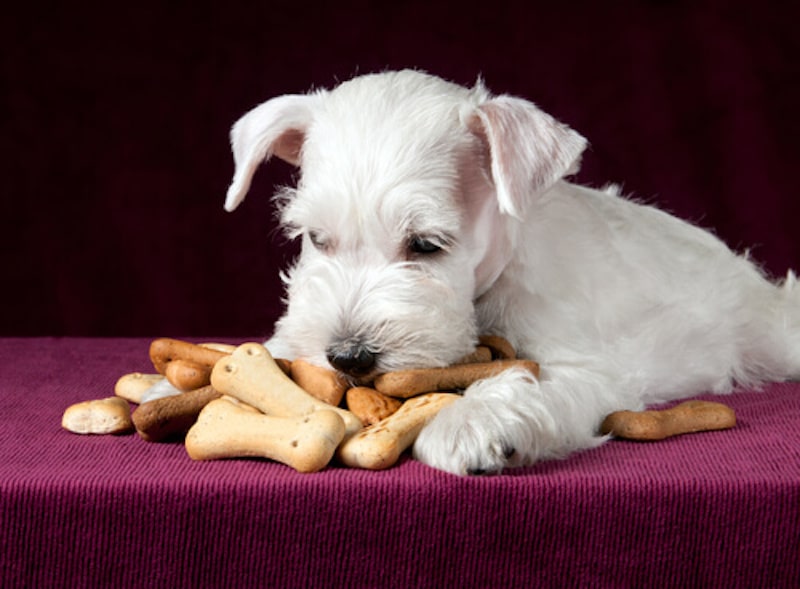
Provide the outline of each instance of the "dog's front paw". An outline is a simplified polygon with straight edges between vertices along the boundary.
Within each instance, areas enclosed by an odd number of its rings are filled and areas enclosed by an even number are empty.
[[[421,431],[414,445],[413,453],[414,457],[432,467],[459,475],[475,475],[499,472],[506,466],[509,459],[516,453],[516,449],[508,442],[503,439],[503,432],[497,431],[479,418],[471,417],[458,405],[471,403],[468,399],[460,399],[451,406],[444,409]]]
[[[526,372],[516,371],[512,374],[505,374],[477,383],[468,389],[464,397],[441,411],[421,432],[414,445],[413,451],[415,458],[435,468],[456,474],[469,475],[496,473],[509,466],[518,466],[533,462],[554,435],[554,422],[539,404],[533,403],[539,386]]]

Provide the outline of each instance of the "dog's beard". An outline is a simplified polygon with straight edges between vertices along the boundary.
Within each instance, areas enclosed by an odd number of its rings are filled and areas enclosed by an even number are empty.
[[[318,364],[325,364],[328,351],[333,347],[348,342],[357,341],[376,356],[375,366],[361,380],[369,379],[380,373],[407,368],[442,366],[452,363],[472,350],[477,337],[474,308],[468,293],[460,293],[448,282],[436,278],[413,263],[390,264],[379,267],[347,264],[330,257],[316,257],[311,260],[302,261],[284,276],[287,285],[288,305],[287,312],[277,325],[278,335],[290,348],[295,357],[302,357]]]

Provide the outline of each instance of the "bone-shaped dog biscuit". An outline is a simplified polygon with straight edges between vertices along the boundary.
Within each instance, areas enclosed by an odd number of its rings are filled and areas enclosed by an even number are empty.
[[[137,372],[126,374],[119,378],[115,385],[115,395],[133,403],[142,404],[142,397],[145,392],[154,385],[164,380],[164,376],[160,374],[145,374]]]
[[[736,423],[735,411],[722,403],[707,401],[689,400],[664,410],[653,410],[637,412],[631,411],[620,411],[609,414],[601,425],[601,433],[625,439],[654,441],[681,434],[726,429],[734,427]]]
[[[211,383],[216,390],[234,397],[272,416],[284,417],[308,415],[316,411],[327,410],[336,412],[344,421],[347,435],[353,434],[362,428],[361,422],[353,413],[325,403],[310,395],[286,376],[263,345],[256,343],[247,343],[241,345],[228,357],[216,364],[211,374]]]
[[[539,372],[539,365],[534,361],[515,359],[507,359],[483,363],[454,365],[438,368],[414,369],[386,373],[376,378],[374,384],[375,389],[382,393],[395,397],[405,398],[415,396],[421,393],[436,391],[456,389],[464,389],[479,380],[494,376],[510,368],[523,368],[538,378]]]
[[[403,451],[410,447],[425,424],[443,408],[458,399],[459,395],[448,393],[429,393],[408,400],[393,414],[344,441],[337,451],[338,458],[347,466],[374,470],[387,468],[396,463]]]
[[[290,466],[299,472],[316,472],[328,464],[345,433],[345,427],[341,417],[333,411],[319,410],[305,416],[277,417],[255,413],[242,408],[224,399],[217,399],[209,403],[201,412],[196,423],[187,433],[185,444],[188,455],[195,460],[209,460],[242,457],[259,457],[274,460]]]

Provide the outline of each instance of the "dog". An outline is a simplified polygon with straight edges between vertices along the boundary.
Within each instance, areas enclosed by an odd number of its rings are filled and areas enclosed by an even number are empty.
[[[481,79],[470,89],[413,69],[361,75],[330,89],[276,97],[254,108],[234,124],[230,135],[236,170],[224,206],[230,212],[244,200],[257,167],[274,156],[300,168],[297,185],[279,189],[276,198],[281,224],[289,237],[302,240],[300,255],[285,273],[286,309],[265,345],[274,355],[332,367],[357,384],[389,370],[449,365],[473,349],[480,333],[508,338],[522,356],[541,363],[540,377],[514,369],[475,383],[424,427],[413,447],[413,456],[432,467],[457,474],[488,474],[598,446],[608,438],[597,433],[606,414],[706,392],[727,393],[736,388],[800,375],[800,302],[793,272],[773,283],[745,256],[736,255],[711,233],[619,194],[617,189],[594,190],[565,180],[578,170],[586,139],[524,99],[489,93]]]

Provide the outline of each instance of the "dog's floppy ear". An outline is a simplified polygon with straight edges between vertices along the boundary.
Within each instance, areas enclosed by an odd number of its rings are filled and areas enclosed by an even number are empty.
[[[563,177],[577,172],[581,154],[586,146],[586,140],[579,134],[541,110],[528,101],[510,96],[502,95],[488,100],[479,105],[468,123],[470,130],[481,137],[490,151],[491,173],[495,186],[500,212],[522,219],[527,204],[537,195],[546,190]]]
[[[263,103],[247,113],[235,123],[231,131],[231,142],[235,165],[234,177],[226,195],[225,207],[226,211],[233,211],[244,199],[259,165],[274,155],[294,165],[300,165],[301,153],[306,131],[312,119],[312,109],[318,99],[318,95],[284,95]]]

